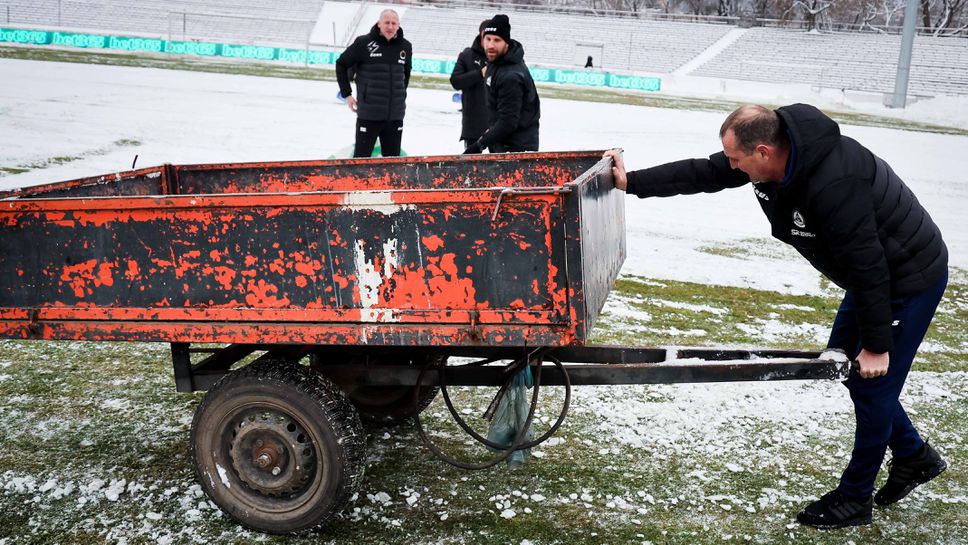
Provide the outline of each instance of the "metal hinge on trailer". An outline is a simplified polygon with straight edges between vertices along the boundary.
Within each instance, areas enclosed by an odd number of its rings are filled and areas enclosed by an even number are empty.
[[[495,188],[495,191],[499,191],[496,201],[494,211],[492,215],[492,221],[496,221],[503,200],[506,196],[519,195],[566,194],[572,193],[572,187],[551,187],[529,188]]]

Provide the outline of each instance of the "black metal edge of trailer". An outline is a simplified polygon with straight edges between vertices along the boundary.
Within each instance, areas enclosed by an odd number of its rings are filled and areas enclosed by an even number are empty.
[[[613,162],[610,157],[603,157],[600,161],[567,186],[576,188],[573,198],[566,200],[566,218],[565,225],[568,248],[565,263],[569,286],[574,295],[568,298],[576,313],[575,339],[582,341],[588,338],[618,276],[626,256],[625,201],[625,192],[615,190],[611,169]]]
[[[835,357],[816,351],[763,349],[757,350],[713,348],[660,348],[605,346],[569,346],[549,349],[544,353],[566,363],[564,369],[568,377],[556,366],[544,362],[542,382],[545,386],[576,385],[625,385],[790,380],[844,380],[852,363],[843,355]],[[509,360],[519,358],[529,349],[510,347],[450,347],[443,349],[412,347],[373,348],[354,346],[324,346],[232,344],[222,348],[191,348],[189,343],[171,343],[176,389],[180,392],[204,391],[210,388],[237,363],[256,352],[265,351],[254,361],[271,360],[297,361],[308,355],[323,352],[335,355],[372,354],[376,357],[344,363],[328,363],[317,369],[339,382],[370,386],[415,386],[422,372],[424,385],[434,386],[442,383],[446,372],[446,383],[455,386],[501,386],[506,383],[508,367],[496,365],[449,365],[444,369],[423,369],[419,367],[381,364],[380,356],[391,350],[396,354],[434,354],[447,357],[488,358],[492,360]],[[209,354],[204,359],[192,364],[192,354]]]

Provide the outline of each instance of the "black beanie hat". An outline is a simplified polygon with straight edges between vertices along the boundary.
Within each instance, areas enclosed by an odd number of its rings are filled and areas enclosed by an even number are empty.
[[[486,35],[491,34],[496,35],[501,38],[506,42],[510,42],[510,24],[507,15],[499,14],[493,17],[484,29],[483,34]]]

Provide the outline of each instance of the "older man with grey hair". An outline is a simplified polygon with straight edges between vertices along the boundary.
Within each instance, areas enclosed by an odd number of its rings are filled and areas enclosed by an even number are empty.
[[[404,38],[397,12],[386,8],[368,34],[358,36],[336,61],[336,74],[341,94],[346,98],[348,106],[357,116],[354,157],[370,157],[376,141],[379,137],[383,156],[399,156],[400,152],[407,94],[412,65],[412,44]],[[356,77],[356,95],[349,83]]]

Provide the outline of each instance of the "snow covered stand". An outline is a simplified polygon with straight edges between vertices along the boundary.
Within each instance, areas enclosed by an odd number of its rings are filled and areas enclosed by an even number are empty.
[[[625,258],[624,193],[614,190],[609,160],[596,151],[201,165],[166,165],[0,193],[0,338],[170,342],[177,391],[209,390],[196,412],[191,437],[196,472],[204,489],[225,512],[252,529],[281,533],[317,526],[341,509],[357,489],[364,467],[363,420],[394,424],[417,416],[441,389],[449,407],[446,385],[493,386],[506,387],[513,372],[529,365],[535,378],[533,409],[539,387],[585,385],[844,378],[850,362],[816,352],[592,346],[585,343]],[[567,404],[546,436],[526,442],[522,434],[490,462],[461,467],[486,467],[553,434],[567,413]],[[451,357],[477,358],[469,363],[447,364]]]

